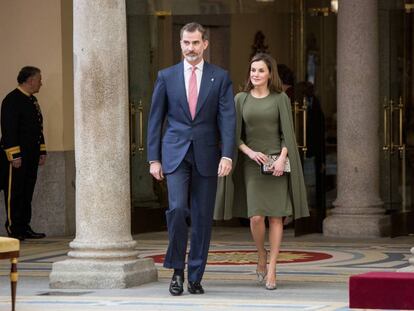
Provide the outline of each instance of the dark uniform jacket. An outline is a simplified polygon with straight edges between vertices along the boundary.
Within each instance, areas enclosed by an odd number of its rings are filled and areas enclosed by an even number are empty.
[[[4,176],[7,172],[8,166],[8,162],[26,155],[39,154],[46,154],[46,150],[43,132],[43,119],[39,105],[35,96],[28,96],[17,87],[5,97],[2,103],[1,110],[1,130],[2,136],[0,142],[0,153],[2,153],[0,157],[0,190],[4,180]]]

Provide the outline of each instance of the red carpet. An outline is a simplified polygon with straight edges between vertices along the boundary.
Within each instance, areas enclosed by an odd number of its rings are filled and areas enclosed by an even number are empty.
[[[414,273],[396,272],[371,272],[352,276],[351,275],[349,285],[349,302],[350,308],[390,309],[410,310],[414,310]]]
[[[209,252],[207,264],[210,265],[255,265],[257,262],[257,251],[253,250],[210,250]],[[298,263],[316,261],[331,259],[333,256],[327,253],[308,251],[298,251],[290,250],[288,251],[281,251],[277,260],[278,264],[289,263]],[[165,253],[160,254],[156,254],[148,256],[146,257],[153,258],[154,262],[160,264],[164,263]]]

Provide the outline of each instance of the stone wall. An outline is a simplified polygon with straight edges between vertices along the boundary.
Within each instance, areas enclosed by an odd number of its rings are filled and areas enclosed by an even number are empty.
[[[32,204],[32,220],[31,224],[34,231],[39,232],[44,232],[49,236],[73,235],[75,232],[75,174],[74,151],[68,151],[64,152],[49,152],[45,166],[39,168],[38,177]],[[4,236],[7,235],[4,225],[6,218],[3,192],[0,196],[0,235]]]

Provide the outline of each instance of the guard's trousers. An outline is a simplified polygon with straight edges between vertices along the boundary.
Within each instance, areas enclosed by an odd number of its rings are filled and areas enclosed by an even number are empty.
[[[9,235],[21,234],[26,232],[30,228],[29,226],[31,219],[31,204],[37,177],[38,166],[40,154],[38,153],[32,153],[22,155],[22,166],[18,168],[13,168],[11,162],[9,163],[8,170],[4,192],[5,196],[6,216],[6,229]]]

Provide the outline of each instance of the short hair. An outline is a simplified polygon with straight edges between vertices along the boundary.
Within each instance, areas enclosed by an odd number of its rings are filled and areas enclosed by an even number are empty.
[[[290,68],[287,65],[283,64],[278,64],[277,67],[280,78],[285,85],[289,85],[293,86],[295,83],[295,79],[294,74]]]
[[[40,72],[41,72],[39,68],[31,66],[24,66],[20,71],[17,77],[17,81],[20,85],[21,84],[25,82],[31,77],[35,76],[36,74],[40,74]]]
[[[270,75],[268,82],[268,87],[271,92],[281,93],[283,91],[282,87],[282,83],[278,73],[277,67],[277,63],[273,57],[266,53],[259,53],[253,56],[249,64],[248,70],[247,72],[245,85],[243,91],[248,92],[254,88],[250,78],[250,74],[251,68],[252,63],[259,61],[263,61],[267,65]]]
[[[184,31],[191,32],[191,33],[194,32],[198,31],[200,32],[202,36],[202,40],[207,40],[207,37],[205,28],[200,24],[195,22],[190,22],[192,23],[188,23],[181,28],[180,33],[180,39],[182,39]]]

